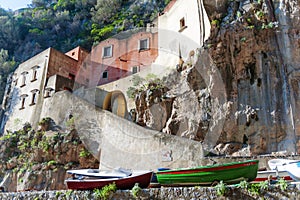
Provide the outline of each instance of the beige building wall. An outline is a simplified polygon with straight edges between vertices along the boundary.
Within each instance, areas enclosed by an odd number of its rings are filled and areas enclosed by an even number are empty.
[[[115,90],[121,91],[124,95],[126,99],[127,105],[127,107],[130,111],[130,109],[135,108],[135,104],[134,99],[128,97],[127,94],[128,88],[133,86],[133,84],[132,80],[134,76],[146,77],[149,73],[153,73],[152,72],[150,67],[140,72],[135,74],[121,79],[110,83],[98,86],[97,87],[104,90],[109,91],[117,91]]]
[[[5,131],[9,130],[13,131],[22,128],[25,123],[28,122],[35,128],[37,127],[40,120],[40,116],[43,105],[44,99],[52,96],[56,92],[60,90],[66,90],[64,89],[72,90],[74,81],[75,80],[78,66],[78,61],[52,48],[49,48],[39,54],[20,64],[13,74],[12,81],[10,88],[5,95],[3,104],[4,105],[4,117],[1,122],[1,129]]]
[[[39,115],[40,105],[43,100],[43,87],[45,84],[46,79],[45,75],[47,70],[48,63],[48,59],[50,55],[50,49],[48,49],[34,57],[19,65],[19,66],[15,71],[13,76],[13,80],[11,86],[10,103],[9,108],[5,108],[5,116],[7,117],[7,121],[5,125],[5,130],[10,130],[12,129],[17,130],[21,128],[24,123],[29,122],[33,123],[37,123],[39,119]]]

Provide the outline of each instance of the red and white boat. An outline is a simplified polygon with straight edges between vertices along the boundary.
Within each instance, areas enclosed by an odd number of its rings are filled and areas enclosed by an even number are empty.
[[[83,169],[67,170],[67,173],[72,175],[75,179],[76,178],[80,179],[85,177],[104,178],[121,178],[130,176],[132,173],[132,171],[128,169],[120,168],[117,168],[109,170],[91,169]]]
[[[254,181],[252,181],[252,183],[256,183],[266,181],[266,180],[271,181],[277,181],[281,178],[289,182],[292,182],[293,180],[292,178],[287,171],[268,170],[267,170],[263,171],[259,171],[258,170],[257,175]]]
[[[271,169],[275,169],[279,171],[279,172],[283,171],[287,172],[292,179],[296,181],[300,181],[300,160],[281,159],[280,159],[272,159],[268,161],[268,164]]]
[[[78,179],[73,179],[75,178],[65,180],[68,189],[79,190],[92,190],[97,188],[101,188],[109,184],[115,183],[118,190],[119,189],[132,189],[137,182],[141,188],[146,188],[149,186],[153,172],[152,171],[144,170],[133,170],[131,175],[127,176],[128,177],[114,178],[101,178],[89,177],[85,177]]]

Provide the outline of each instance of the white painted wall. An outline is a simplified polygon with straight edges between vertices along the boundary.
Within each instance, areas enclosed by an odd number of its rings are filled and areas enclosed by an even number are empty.
[[[180,45],[181,54],[184,60],[187,59],[190,51],[201,47],[204,41],[208,39],[210,32],[210,23],[206,12],[204,8],[202,0],[177,0],[173,6],[158,18],[158,41],[159,55],[155,63],[154,67],[155,71],[162,72],[164,67],[175,67],[178,62],[179,50]],[[180,32],[180,21],[183,17],[185,21],[186,28]]]

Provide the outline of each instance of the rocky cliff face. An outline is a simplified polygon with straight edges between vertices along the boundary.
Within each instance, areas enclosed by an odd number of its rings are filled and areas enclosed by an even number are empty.
[[[204,5],[209,14],[212,26],[211,35],[203,48],[190,54],[190,58],[183,63],[179,63],[177,71],[165,78],[164,83],[167,90],[162,94],[149,89],[137,97],[137,115],[142,124],[169,134],[177,135],[201,141],[206,145],[209,150],[219,154],[231,154],[247,146],[250,154],[261,154],[276,151],[286,150],[291,153],[299,153],[300,139],[299,109],[300,77],[299,69],[300,57],[300,2],[296,0],[288,1],[281,0],[245,1],[204,1]],[[155,101],[148,101],[155,98]]]
[[[42,120],[40,124],[41,126],[39,130],[32,130],[29,124],[25,125],[23,129],[15,132],[4,135],[0,140],[0,175],[1,179],[0,186],[6,191],[14,192],[12,191],[43,190],[57,190],[66,189],[64,181],[67,177],[66,170],[80,168],[99,168],[99,163],[85,148],[74,129],[67,132],[64,132],[57,127],[53,126],[53,121],[48,118]]]

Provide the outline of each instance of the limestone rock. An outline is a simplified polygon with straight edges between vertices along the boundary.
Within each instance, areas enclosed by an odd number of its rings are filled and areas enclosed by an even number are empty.
[[[300,93],[300,70],[299,66],[300,60],[299,36],[300,22],[299,1],[260,1],[262,2],[243,0],[245,1],[203,1],[203,5],[208,13],[210,20],[217,25],[212,26],[210,37],[202,49],[194,50],[193,61],[184,60],[178,69],[164,78],[164,83],[168,89],[161,95],[167,98],[172,98],[173,103],[162,132],[201,141],[208,151],[215,151],[215,147],[219,144],[231,144],[220,149],[218,153],[233,154],[244,148],[241,144],[246,145],[251,155],[262,154],[285,150],[290,153],[299,153],[300,135],[299,107]],[[155,120],[153,115],[161,119],[162,113],[158,110],[152,112],[147,111],[149,103],[146,92],[139,96],[146,100],[138,104],[139,123],[145,126],[147,124],[153,128],[162,127],[152,125]]]
[[[6,191],[11,191],[44,190],[57,190],[66,189],[64,182],[65,178],[67,178],[66,169],[86,168],[99,168],[99,161],[91,155],[85,148],[78,136],[76,130],[73,130],[69,133],[64,133],[62,130],[56,131],[49,130],[45,132],[31,130],[28,126],[20,130],[3,136],[1,141],[0,156],[0,177],[4,177],[0,181],[0,187],[4,187]],[[58,127],[56,126],[49,126],[55,129]]]

